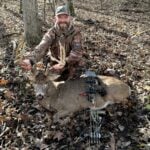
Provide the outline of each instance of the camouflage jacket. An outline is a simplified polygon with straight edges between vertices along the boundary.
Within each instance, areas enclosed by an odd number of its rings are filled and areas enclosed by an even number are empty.
[[[60,50],[59,41],[65,45],[66,57],[70,56],[70,55],[74,56],[78,58],[81,58],[82,56],[82,52],[81,33],[79,29],[74,27],[75,26],[70,26],[70,27],[66,33],[63,33],[55,26],[53,27],[47,31],[43,37],[40,43],[36,46],[34,51],[32,53],[32,57],[31,55],[30,60],[34,63],[35,63],[39,61],[46,56],[49,49],[50,49],[51,55],[56,58],[59,59],[60,54]]]

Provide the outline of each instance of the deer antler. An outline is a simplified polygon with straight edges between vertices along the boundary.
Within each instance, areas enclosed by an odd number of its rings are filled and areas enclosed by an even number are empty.
[[[53,57],[51,52],[49,50],[49,55],[51,60],[57,62],[57,63],[65,66],[66,62],[66,54],[65,47],[59,40],[60,54],[60,60],[56,59],[58,58]]]
[[[63,46],[63,45],[59,40],[60,52],[60,63],[65,66],[66,62],[66,55],[65,46]]]

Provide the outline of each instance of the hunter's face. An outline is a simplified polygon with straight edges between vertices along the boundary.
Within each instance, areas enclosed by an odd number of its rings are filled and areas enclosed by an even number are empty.
[[[68,28],[71,20],[71,17],[69,15],[65,14],[61,14],[56,16],[55,15],[55,20],[56,22],[62,30],[64,30]]]

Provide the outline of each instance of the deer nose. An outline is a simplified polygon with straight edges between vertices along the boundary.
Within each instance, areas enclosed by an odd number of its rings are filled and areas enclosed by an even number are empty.
[[[38,94],[36,97],[37,100],[43,100],[44,98],[45,97],[41,94]]]

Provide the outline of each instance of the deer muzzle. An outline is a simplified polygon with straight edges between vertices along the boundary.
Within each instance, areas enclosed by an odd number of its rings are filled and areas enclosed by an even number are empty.
[[[42,94],[38,94],[37,96],[36,94],[36,99],[39,100],[43,100],[44,99],[44,95]]]

